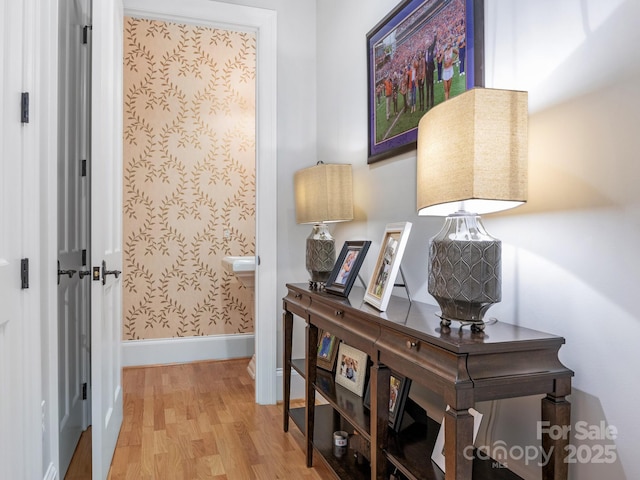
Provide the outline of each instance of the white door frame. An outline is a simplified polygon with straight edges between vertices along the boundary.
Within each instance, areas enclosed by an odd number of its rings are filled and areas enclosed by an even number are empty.
[[[277,224],[277,180],[276,93],[277,89],[276,74],[276,12],[272,10],[236,5],[206,0],[124,0],[125,15],[235,30],[255,32],[257,37],[256,134],[256,251],[259,261],[256,272],[255,310],[256,402],[260,404],[276,404],[277,388],[277,337],[279,313],[277,295],[277,237],[272,234]]]

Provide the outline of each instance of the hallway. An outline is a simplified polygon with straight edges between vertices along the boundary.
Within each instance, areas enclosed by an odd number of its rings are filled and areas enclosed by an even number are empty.
[[[255,404],[253,382],[246,371],[247,359],[160,366],[125,368],[123,372],[124,404],[124,418],[109,476],[111,480],[133,479],[150,480],[170,479],[175,480],[200,479],[231,480],[265,479],[315,479],[332,478],[323,464],[307,470],[302,448],[303,438],[295,426],[289,433],[282,432],[282,409],[280,405],[263,406]],[[70,470],[78,472],[81,459],[74,457]]]

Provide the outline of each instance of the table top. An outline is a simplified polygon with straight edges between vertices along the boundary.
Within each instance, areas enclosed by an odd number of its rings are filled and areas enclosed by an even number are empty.
[[[495,353],[514,351],[533,350],[538,348],[558,350],[565,341],[563,337],[500,321],[487,325],[483,332],[472,332],[469,325],[462,327],[454,322],[449,328],[440,326],[439,307],[392,295],[386,311],[382,312],[364,301],[365,289],[354,286],[348,298],[321,291],[309,290],[308,284],[300,284],[286,284],[289,289],[308,295],[314,301],[339,307],[347,313],[378,323],[381,327],[405,334],[438,346],[457,354],[486,352],[490,350]]]

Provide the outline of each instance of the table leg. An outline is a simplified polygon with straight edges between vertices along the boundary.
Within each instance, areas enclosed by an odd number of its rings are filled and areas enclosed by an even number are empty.
[[[317,345],[318,345],[318,328],[314,325],[308,323],[306,327],[307,332],[305,346],[306,359],[305,384],[306,388],[305,415],[305,425],[306,455],[307,467],[311,467],[313,462],[313,438],[315,415],[315,390],[314,385],[316,381]]]
[[[283,314],[283,330],[284,334],[283,357],[283,430],[288,433],[289,425],[290,395],[291,375],[292,340],[293,322],[293,314],[286,310]]]
[[[541,408],[543,426],[542,433],[542,447],[546,455],[551,454],[548,462],[543,467],[543,480],[567,480],[568,476],[568,464],[565,460],[570,438],[571,407],[570,402],[564,397],[570,393],[570,379],[565,380],[556,380],[556,392],[551,393],[542,399]],[[561,428],[555,430],[567,433],[562,435],[558,434],[550,436],[549,432],[551,426],[557,426]]]
[[[451,408],[445,412],[445,463],[446,471],[445,476],[446,480],[472,480],[473,455],[469,454],[467,447],[473,444],[473,432],[474,420],[468,409],[456,410]]]
[[[386,479],[387,461],[384,451],[387,447],[388,437],[390,386],[391,372],[389,368],[374,363],[371,368],[370,381],[370,428],[372,443],[372,447],[370,451],[371,460],[370,464],[372,470],[371,477],[380,480]]]

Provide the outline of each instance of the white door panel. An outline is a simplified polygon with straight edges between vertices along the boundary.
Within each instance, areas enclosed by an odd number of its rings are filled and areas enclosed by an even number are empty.
[[[122,276],[105,273],[122,271],[122,60],[123,10],[121,0],[101,0],[93,3],[92,22],[91,133],[91,269],[99,268],[99,279],[93,278],[91,284],[91,329],[92,431],[92,458],[94,479],[106,479],[122,422],[121,353],[122,295]]]
[[[27,159],[24,151],[25,127],[20,121],[20,101],[23,88],[23,73],[20,67],[23,63],[23,35],[24,23],[22,2],[2,2],[0,8],[0,90],[0,317],[0,479],[26,478],[27,469],[23,460],[26,437],[24,420],[27,414],[25,394],[24,361],[28,344],[25,339],[28,318],[25,312],[27,298],[21,288],[20,261],[23,254],[23,219],[24,165]]]
[[[59,275],[58,292],[58,398],[60,477],[64,477],[82,432],[88,425],[87,407],[83,397],[83,385],[88,382],[89,351],[87,345],[89,306],[89,278],[78,273],[89,270],[83,252],[88,250],[88,178],[82,175],[82,161],[87,159],[86,141],[88,117],[88,108],[86,94],[88,71],[88,45],[83,43],[83,27],[89,23],[89,0],[74,1],[63,1],[59,3],[59,98],[58,121],[58,248],[57,257],[61,271],[74,272],[71,276],[64,274]]]

